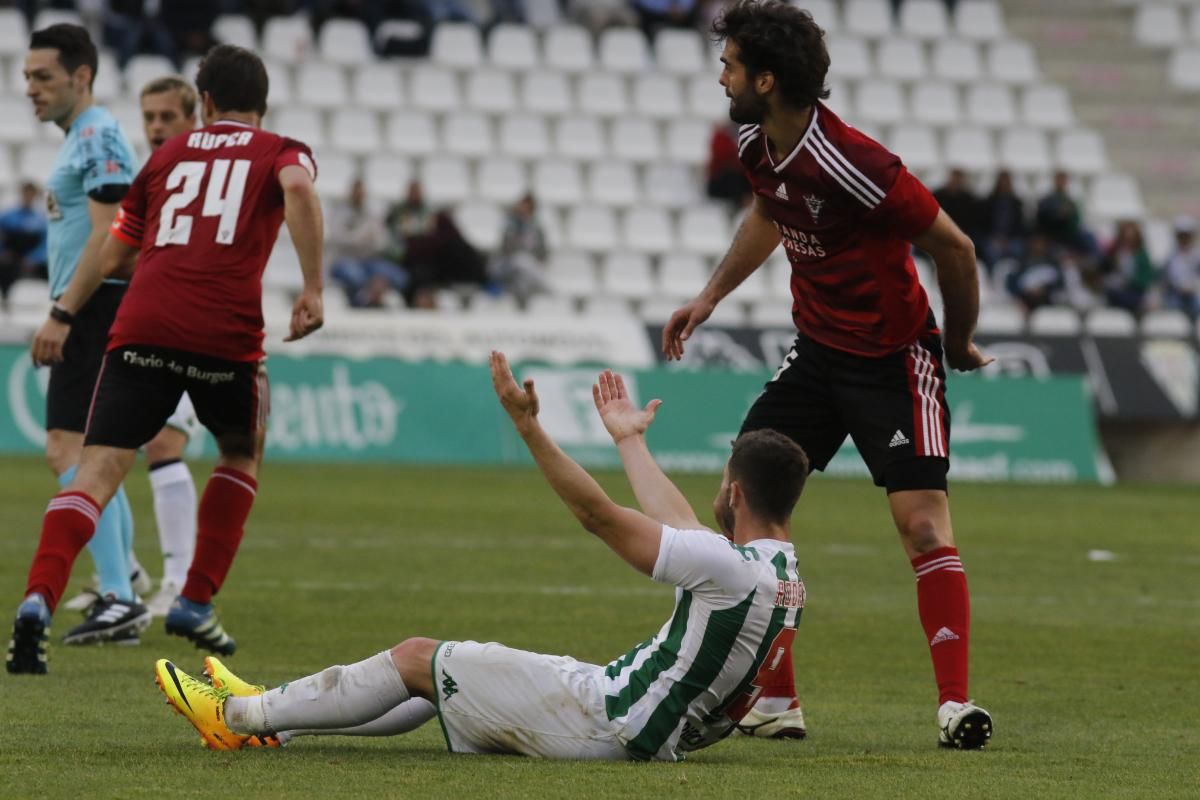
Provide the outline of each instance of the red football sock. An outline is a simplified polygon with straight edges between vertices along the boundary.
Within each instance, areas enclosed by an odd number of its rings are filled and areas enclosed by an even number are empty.
[[[964,702],[968,699],[968,649],[970,618],[969,594],[965,574],[956,547],[942,547],[921,555],[911,561],[917,578],[918,611],[929,645],[939,692],[939,704],[949,701]]]
[[[792,646],[794,635],[794,629],[785,629],[784,634],[777,638],[772,652],[768,653],[761,666],[755,683],[762,687],[761,698],[786,698],[795,700],[796,694],[792,654]]]
[[[41,536],[28,577],[26,596],[37,591],[44,597],[51,612],[55,609],[66,587],[75,559],[93,535],[102,509],[90,496],[77,490],[58,493],[50,502],[44,516]]]
[[[239,471],[219,466],[214,471],[208,482],[199,505],[196,548],[185,585],[181,593],[183,597],[196,603],[207,604],[222,586],[237,551],[244,532],[244,525],[253,504],[257,487],[255,479]]]

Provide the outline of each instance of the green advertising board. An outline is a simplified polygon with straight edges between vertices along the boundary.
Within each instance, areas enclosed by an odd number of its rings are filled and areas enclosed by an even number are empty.
[[[271,384],[271,411],[267,457],[288,460],[468,464],[529,463],[529,457],[495,399],[486,366],[321,355],[302,357],[272,356],[268,362]],[[1110,472],[1097,443],[1093,415],[1082,379],[987,379],[955,376],[950,381],[952,475],[959,479],[1057,482],[1110,481]],[[665,403],[650,434],[650,443],[664,469],[684,471],[720,471],[742,418],[770,374],[654,369],[629,372],[626,382],[637,403],[660,397]],[[535,379],[541,400],[543,424],[567,451],[587,466],[617,466],[617,454],[595,412],[590,391],[596,369],[518,365],[518,377]],[[46,370],[33,370],[26,348],[4,345],[0,350],[4,414],[0,422],[0,453],[38,452],[42,448]],[[866,475],[866,467],[848,443],[829,466],[830,474]],[[212,454],[215,446],[208,437],[191,445],[191,454]]]

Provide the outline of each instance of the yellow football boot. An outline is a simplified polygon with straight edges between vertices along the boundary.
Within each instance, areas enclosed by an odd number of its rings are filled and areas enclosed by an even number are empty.
[[[189,675],[164,658],[155,664],[155,680],[170,705],[188,720],[200,734],[206,746],[214,750],[236,750],[241,748],[249,737],[235,733],[225,725],[223,703],[232,693],[227,689],[219,689]]]
[[[265,686],[247,683],[236,675],[216,657],[210,656],[204,659],[204,672],[208,677],[213,687],[219,690],[228,690],[231,696],[240,697],[249,697],[261,695],[266,691]],[[281,747],[281,742],[277,737],[270,735],[249,735],[243,746],[252,747]]]

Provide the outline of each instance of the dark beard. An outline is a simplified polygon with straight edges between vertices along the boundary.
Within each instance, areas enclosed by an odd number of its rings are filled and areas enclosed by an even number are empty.
[[[729,114],[732,121],[741,125],[754,124],[760,124],[765,114],[767,106],[765,99],[751,92],[747,92],[740,96],[731,98]]]
[[[726,504],[721,506],[717,513],[717,520],[724,535],[731,540],[733,539],[735,522],[735,513],[732,507]]]

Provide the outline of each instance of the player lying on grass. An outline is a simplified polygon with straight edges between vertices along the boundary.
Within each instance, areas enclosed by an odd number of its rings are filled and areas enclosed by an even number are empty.
[[[502,353],[492,353],[491,368],[496,393],[549,484],[582,525],[638,571],[676,587],[674,614],[658,632],[606,666],[508,648],[500,644],[415,637],[350,666],[335,666],[268,691],[243,683],[210,657],[205,664],[213,685],[185,674],[166,659],[156,663],[156,680],[170,704],[187,718],[214,750],[281,742],[301,734],[390,735],[408,732],[438,715],[450,752],[507,753],[563,759],[676,760],[684,753],[708,746],[728,734],[757,697],[760,665],[794,635],[805,597],[789,532],[791,516],[809,468],[803,449],[775,431],[758,430],[736,440],[715,504],[732,540],[704,528],[682,495],[655,464],[642,437],[657,409],[657,400],[642,410],[634,407],[609,372],[594,388],[597,409],[619,448],[635,493],[650,515],[617,505],[581,467],[564,454],[537,421],[538,403],[532,380],[518,386]]]

